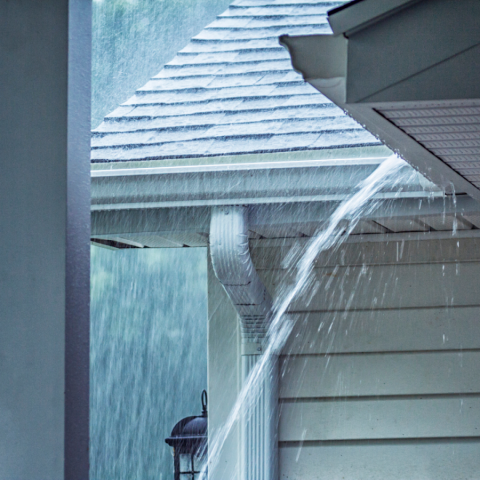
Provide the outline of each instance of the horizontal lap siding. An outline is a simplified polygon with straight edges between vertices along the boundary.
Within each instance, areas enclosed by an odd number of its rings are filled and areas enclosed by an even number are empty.
[[[351,401],[312,402],[283,403],[281,407],[280,441],[285,442],[302,440],[307,441],[422,438],[472,437],[480,435],[480,394],[479,397],[429,398],[415,398],[406,400],[401,398],[382,400],[374,399]]]
[[[479,293],[475,287],[480,277],[480,267],[478,263],[468,262],[456,264],[425,264],[384,266],[367,266],[328,268],[316,268],[312,280],[313,287],[307,289],[294,299],[290,307],[291,312],[306,311],[355,310],[419,308],[445,306],[480,305]],[[267,287],[275,296],[282,295],[294,282],[294,273],[284,270],[262,272]]]
[[[467,239],[460,247],[453,240],[414,242],[393,242],[388,245],[355,244],[343,246],[336,259],[319,258],[310,287],[292,303],[288,320],[294,323],[292,334],[282,351],[280,393],[280,466],[282,479],[309,480],[342,478],[346,480],[399,479],[478,479],[480,470],[480,306],[477,284],[480,276],[476,241]],[[256,251],[260,272],[269,288],[275,295],[281,295],[294,281],[294,273],[282,268],[268,269],[268,258],[276,259],[274,266],[280,267],[279,259],[285,255],[277,249],[263,257]],[[358,266],[334,266],[346,260]]]
[[[394,442],[372,442],[368,443],[312,445],[304,444],[302,448],[297,445],[280,447],[280,468],[282,480],[411,480],[479,480],[479,470],[480,441],[476,440],[446,440],[426,442],[422,441]]]
[[[347,313],[343,312],[314,312],[307,314],[293,314],[290,319],[294,324],[293,330],[282,352],[287,355],[362,352],[391,352],[437,350],[470,349],[478,348],[480,343],[480,307],[474,307],[435,308],[352,311]]]
[[[282,378],[279,398],[323,398],[353,396],[374,396],[407,395],[480,393],[480,351],[457,352],[386,354],[366,354],[356,355],[283,357],[281,367]]]

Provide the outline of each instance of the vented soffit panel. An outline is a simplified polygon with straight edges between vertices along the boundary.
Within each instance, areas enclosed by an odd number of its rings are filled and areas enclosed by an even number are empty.
[[[302,74],[304,79],[329,98],[423,174],[447,192],[465,193],[480,201],[480,70],[480,29],[477,22],[480,17],[480,2],[473,0],[440,0],[392,1],[362,0],[352,2],[329,12],[328,18],[335,35],[283,36],[280,41],[289,50],[294,68]]]

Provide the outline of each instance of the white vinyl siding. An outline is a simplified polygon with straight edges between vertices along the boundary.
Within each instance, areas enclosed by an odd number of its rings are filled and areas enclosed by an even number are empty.
[[[478,479],[480,470],[480,305],[477,285],[480,274],[479,251],[476,239],[346,244],[334,256],[323,254],[317,260],[313,287],[294,301],[290,309],[290,321],[294,322],[294,329],[282,352],[280,383],[280,478],[292,480],[453,479]],[[281,268],[281,260],[288,248],[253,248],[254,257],[261,276],[272,293],[277,293],[294,280],[294,272]]]

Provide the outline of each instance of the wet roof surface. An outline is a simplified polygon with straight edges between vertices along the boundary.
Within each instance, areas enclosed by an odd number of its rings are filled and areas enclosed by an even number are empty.
[[[130,99],[105,118],[104,122],[92,133],[92,163],[177,159],[186,158],[312,150],[373,145],[381,143],[306,82],[292,68],[287,50],[279,45],[278,38],[281,34],[300,35],[327,33],[331,31],[326,19],[327,11],[344,3],[309,0],[235,0],[224,13],[202,31],[155,76]]]

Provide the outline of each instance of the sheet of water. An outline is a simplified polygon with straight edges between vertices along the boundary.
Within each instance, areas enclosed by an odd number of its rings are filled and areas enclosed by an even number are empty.
[[[328,250],[334,252],[346,240],[361,218],[376,210],[385,200],[374,198],[386,187],[392,190],[407,182],[413,171],[405,168],[406,163],[394,154],[388,158],[368,177],[358,185],[357,189],[338,206],[329,219],[305,247],[293,246],[285,261],[285,268],[296,271],[293,285],[284,286],[277,296],[271,316],[264,354],[257,363],[246,380],[229,415],[222,428],[210,436],[209,443],[208,461],[201,472],[201,479],[206,480],[208,471],[211,475],[217,467],[222,449],[229,434],[240,417],[241,412],[248,412],[260,394],[261,379],[270,373],[266,371],[272,363],[270,358],[280,352],[292,329],[292,322],[288,320],[286,313],[292,301],[302,292],[313,287],[313,270],[315,258],[322,252]],[[345,229],[345,221],[349,222]]]

